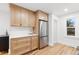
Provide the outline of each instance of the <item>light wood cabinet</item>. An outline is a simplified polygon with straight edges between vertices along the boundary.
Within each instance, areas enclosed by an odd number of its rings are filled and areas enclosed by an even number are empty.
[[[36,17],[35,24],[33,31],[34,33],[38,34],[39,23],[38,12],[35,13]]]
[[[31,37],[27,37],[25,38],[17,38],[11,39],[11,54],[17,55],[21,54],[26,53],[31,50]]]
[[[38,15],[38,19],[40,19],[48,21],[48,14],[42,11],[38,10],[37,13],[38,13],[37,17]]]
[[[20,26],[21,20],[20,16],[21,18],[21,13],[20,15],[21,11],[19,7],[16,7],[15,10],[16,10],[15,14],[16,12],[15,17],[17,26]]]
[[[32,50],[36,49],[37,47],[38,49],[38,37],[37,36],[33,36],[32,39]]]
[[[11,25],[14,26],[20,26],[21,21],[19,20],[21,19],[20,16],[21,16],[20,13],[21,12],[19,7],[17,7],[13,5],[10,6],[11,12]]]
[[[38,36],[32,36],[28,37],[16,38],[11,39],[11,54],[14,55],[18,55],[26,53],[31,51],[37,48],[38,48]]]
[[[29,26],[29,13],[28,15],[29,11],[28,10],[22,9],[21,10],[21,26]]]
[[[29,25],[33,27],[35,26],[35,13],[31,11],[29,11]]]
[[[10,4],[11,14],[11,25],[14,26],[21,26],[19,27],[23,26],[27,26],[28,28],[28,26],[33,27],[35,26],[35,13],[32,11],[21,7],[13,4]]]

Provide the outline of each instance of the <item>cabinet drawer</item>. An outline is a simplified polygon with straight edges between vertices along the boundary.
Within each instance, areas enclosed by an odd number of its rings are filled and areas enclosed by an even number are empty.
[[[14,49],[12,50],[12,54],[22,54],[27,52],[30,51],[31,47],[28,46],[30,45],[26,46],[27,47],[23,46],[16,49]]]
[[[16,44],[18,41],[19,43],[27,40],[28,41],[29,41],[28,38],[15,38],[11,40],[13,41],[12,42]]]
[[[12,44],[12,49],[16,49],[23,46],[30,46],[30,42],[28,43],[23,43],[23,42],[19,44]]]
[[[16,47],[15,48],[18,46],[25,45],[30,45],[31,40],[29,39],[28,41],[27,39],[23,41],[24,40],[21,40],[19,42],[19,40],[15,42],[12,42],[12,47]]]

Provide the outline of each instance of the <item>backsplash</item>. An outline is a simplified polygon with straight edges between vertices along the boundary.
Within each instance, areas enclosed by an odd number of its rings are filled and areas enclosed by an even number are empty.
[[[9,35],[17,35],[22,34],[20,35],[25,34],[32,33],[33,31],[31,27],[11,27],[10,30],[8,30]]]

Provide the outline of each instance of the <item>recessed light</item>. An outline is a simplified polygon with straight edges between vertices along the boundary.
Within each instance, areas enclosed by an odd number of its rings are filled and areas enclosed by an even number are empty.
[[[66,12],[68,12],[68,9],[66,8],[63,10]]]

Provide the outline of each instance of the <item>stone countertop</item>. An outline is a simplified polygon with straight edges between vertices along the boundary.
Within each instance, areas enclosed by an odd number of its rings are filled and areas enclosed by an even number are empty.
[[[23,35],[19,34],[17,35],[9,35],[10,40],[11,39],[16,38],[26,37],[33,36],[38,36],[38,34],[23,34],[25,35],[21,34]]]

